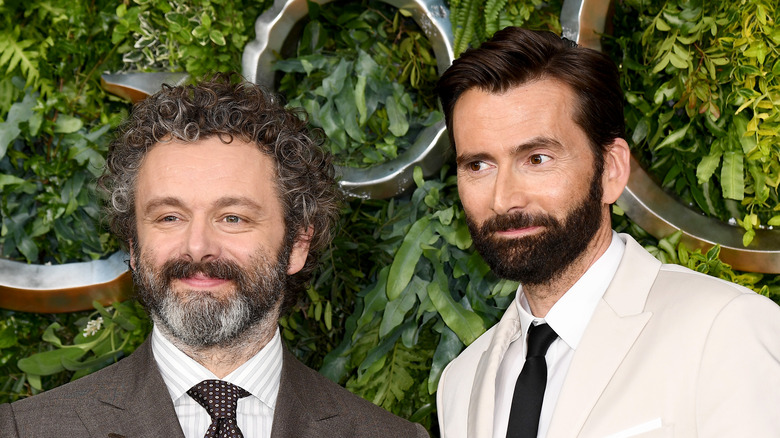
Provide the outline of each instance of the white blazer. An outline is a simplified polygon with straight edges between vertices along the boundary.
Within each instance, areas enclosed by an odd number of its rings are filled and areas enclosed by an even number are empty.
[[[662,265],[629,236],[621,233],[626,249],[615,276],[597,307],[571,363],[552,417],[547,438],[584,437],[780,437],[780,308],[774,302],[743,287],[674,265]],[[437,398],[439,420],[442,438],[492,438],[496,377],[500,363],[519,322],[516,306],[511,305],[498,323],[479,338],[446,367],[439,383]]]

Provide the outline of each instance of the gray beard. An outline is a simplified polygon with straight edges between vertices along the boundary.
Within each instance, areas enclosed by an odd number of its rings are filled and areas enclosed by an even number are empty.
[[[245,269],[230,261],[217,261],[200,264],[177,260],[167,262],[157,270],[153,268],[151,262],[143,257],[136,256],[133,274],[138,296],[156,325],[172,342],[199,350],[212,347],[227,348],[239,347],[249,341],[247,338],[256,336],[259,328],[275,327],[286,288],[287,251],[283,248],[277,259],[285,262],[272,263],[262,254],[258,253],[249,263],[250,269]],[[193,268],[192,265],[202,265],[210,276],[232,280],[235,286],[228,296],[218,297],[207,291],[174,291],[171,286],[172,281],[180,276],[174,273],[178,269],[188,273],[200,272],[201,268]],[[141,252],[136,249],[136,255]]]

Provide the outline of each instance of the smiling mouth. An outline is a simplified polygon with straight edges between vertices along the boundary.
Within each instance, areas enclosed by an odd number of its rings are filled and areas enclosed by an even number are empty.
[[[208,276],[202,273],[198,273],[190,277],[182,278],[177,280],[181,282],[190,287],[197,288],[211,288],[220,286],[230,282],[230,280],[213,277]]]
[[[537,233],[541,231],[543,227],[541,226],[529,226],[519,228],[507,229],[494,231],[494,235],[501,237],[520,237],[528,235]]]

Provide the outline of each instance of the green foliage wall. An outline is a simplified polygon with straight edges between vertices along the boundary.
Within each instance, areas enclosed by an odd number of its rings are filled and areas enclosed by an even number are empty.
[[[125,2],[56,0],[26,2],[5,0],[0,6],[0,152],[0,249],[2,256],[39,263],[95,259],[116,250],[117,244],[100,225],[95,183],[112,129],[128,111],[128,104],[101,91],[99,73],[138,70],[186,71],[197,77],[212,71],[239,70],[243,45],[254,37],[252,23],[270,1],[186,0],[134,0]],[[388,201],[351,200],[344,206],[339,229],[306,296],[281,322],[284,339],[297,356],[352,391],[400,415],[435,429],[435,388],[444,365],[497,320],[511,301],[516,285],[496,278],[473,249],[458,200],[453,171],[446,166],[436,178],[425,181],[416,173],[414,192]],[[777,116],[765,102],[776,102],[777,56],[772,4],[765,0],[747,1],[756,7],[733,10],[730,2],[670,2],[620,2],[612,47],[626,75],[627,116],[635,148],[683,198],[728,207],[731,192],[721,190],[727,151],[743,155],[744,204],[737,217],[753,214],[763,223],[773,220],[777,196],[777,146],[767,139]],[[55,386],[103,366],[134,350],[148,332],[150,323],[137,304],[131,301],[107,309],[63,315],[39,315],[5,311],[0,312],[0,402],[14,400]],[[451,0],[450,7],[458,52],[489,37],[496,29],[512,24],[559,31],[558,16],[562,2],[534,0]],[[743,284],[776,299],[780,296],[780,277],[735,272],[717,258],[717,248],[703,254],[684,249],[676,235],[659,240],[648,235],[615,209],[613,228],[633,235],[658,258]],[[694,35],[710,42],[711,28],[697,30],[683,23],[698,8],[697,17],[713,17],[719,43],[746,71],[728,71],[702,46],[695,45],[683,55],[676,47]],[[755,121],[755,148],[745,149],[741,138],[728,133],[743,126],[733,121],[743,117]],[[732,39],[751,11],[755,11],[755,26],[747,44],[752,53]],[[719,159],[713,139],[724,132]],[[713,104],[722,116],[715,119]]]

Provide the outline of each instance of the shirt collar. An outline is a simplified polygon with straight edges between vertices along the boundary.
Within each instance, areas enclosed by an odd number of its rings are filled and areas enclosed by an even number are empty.
[[[282,349],[280,333],[278,327],[270,342],[251,358],[231,373],[221,379],[241,387],[273,409],[275,405],[281,376],[282,360]],[[152,335],[152,348],[155,360],[171,397],[174,402],[186,394],[191,387],[204,380],[211,379],[219,379],[212,372],[180,350],[163,335],[155,325]]]
[[[518,287],[517,296],[514,302],[519,313],[521,331],[515,334],[512,341],[518,338],[521,333],[526,333],[531,324],[547,323],[571,349],[576,349],[592,316],[599,301],[604,295],[616,272],[625,250],[625,242],[612,230],[612,241],[605,252],[553,306],[544,318],[537,318],[531,314],[528,302],[522,291],[522,285]]]

